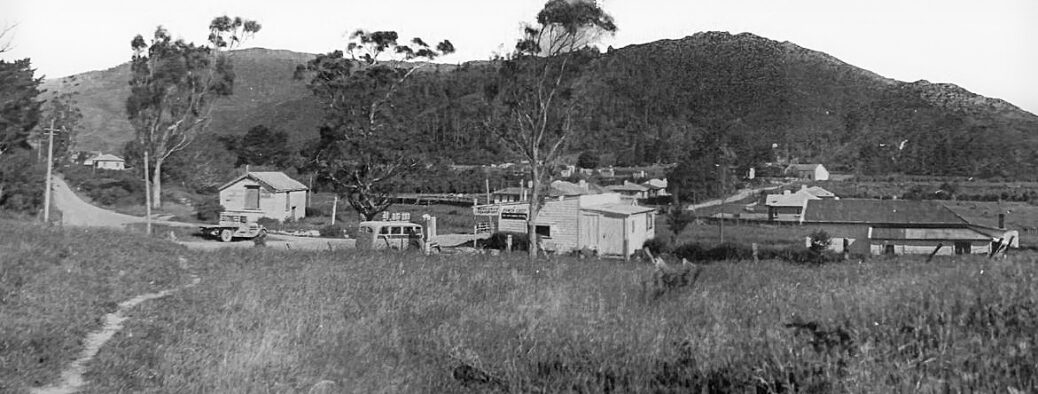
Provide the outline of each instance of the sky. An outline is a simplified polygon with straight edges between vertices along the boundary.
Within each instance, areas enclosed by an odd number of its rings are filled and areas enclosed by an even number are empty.
[[[702,31],[748,32],[779,41],[789,41],[806,48],[825,52],[846,62],[898,80],[954,83],[978,94],[1003,99],[1038,115],[1038,1],[1034,0],[673,0],[600,0],[605,10],[613,16],[620,30],[602,43],[616,48],[663,39],[677,39]],[[0,0],[0,26],[15,26],[4,38],[14,47],[0,58],[8,60],[30,57],[38,75],[54,78],[113,67],[130,59],[130,41],[137,33],[147,37],[161,24],[175,36],[199,43],[206,41],[208,23],[214,16],[229,15],[258,20],[264,28],[244,46],[321,53],[345,48],[348,33],[359,28],[370,30],[396,30],[403,38],[418,36],[429,42],[450,39],[459,52],[438,61],[450,63],[485,59],[513,48],[523,22],[531,22],[546,0],[337,0],[221,0],[135,1],[105,0]]]

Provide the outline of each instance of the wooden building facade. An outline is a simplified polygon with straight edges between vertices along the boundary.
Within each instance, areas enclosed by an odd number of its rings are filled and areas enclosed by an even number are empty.
[[[297,220],[305,217],[308,188],[304,185],[281,172],[248,172],[220,187],[219,192],[221,205],[229,211],[239,211],[254,219],[265,217],[282,221],[287,220]]]
[[[655,214],[653,208],[640,206],[632,199],[624,197],[617,193],[592,194],[557,196],[548,197],[541,208],[535,223],[536,234],[546,249],[561,253],[584,249],[594,250],[603,255],[629,256],[642,247],[646,241],[655,237]],[[475,207],[475,211],[495,215],[497,231],[527,233],[528,204],[524,202]]]

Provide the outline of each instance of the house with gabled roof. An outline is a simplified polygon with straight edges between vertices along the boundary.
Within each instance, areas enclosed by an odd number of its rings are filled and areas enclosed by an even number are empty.
[[[248,172],[223,185],[219,189],[220,203],[226,210],[241,212],[247,216],[254,219],[265,217],[283,221],[288,220],[297,220],[305,217],[305,211],[308,189],[305,185],[291,178],[282,172]]]
[[[125,160],[122,158],[111,154],[96,152],[94,155],[83,161],[83,165],[98,169],[121,170],[125,170]]]
[[[806,227],[825,230],[832,238],[831,248],[837,251],[861,255],[929,254],[934,252],[938,255],[990,253],[994,240],[1006,231],[994,231],[973,225],[943,205],[932,201],[853,199],[816,199],[807,201],[801,223]]]

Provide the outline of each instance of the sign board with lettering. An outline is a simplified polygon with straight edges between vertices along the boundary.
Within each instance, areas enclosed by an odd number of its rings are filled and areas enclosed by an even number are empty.
[[[524,204],[522,205],[514,205],[502,207],[500,213],[500,219],[505,220],[520,220],[524,221],[528,219],[529,206]]]
[[[496,216],[500,213],[501,207],[500,205],[473,205],[473,214],[476,216]]]

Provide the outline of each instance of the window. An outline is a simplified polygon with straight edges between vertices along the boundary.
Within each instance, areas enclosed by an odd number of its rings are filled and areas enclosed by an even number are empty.
[[[538,235],[545,238],[550,238],[551,236],[551,227],[547,225],[537,225],[535,229],[537,235]]]
[[[957,255],[967,254],[971,254],[971,246],[972,246],[970,242],[954,242],[954,253]]]
[[[391,230],[390,234],[394,235],[398,235],[402,234],[402,227],[398,226],[392,226],[390,232]]]
[[[651,213],[647,215],[647,229],[650,230],[654,228],[654,223],[655,215]]]
[[[244,209],[253,210],[258,210],[260,207],[260,191],[258,185],[246,185],[245,188],[245,194]]]
[[[389,234],[389,228],[387,227],[381,227],[380,230],[380,234],[386,235]]]
[[[286,212],[290,210],[291,199],[290,192],[286,192],[285,195],[285,210]]]

